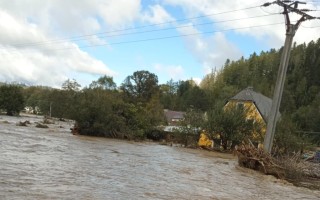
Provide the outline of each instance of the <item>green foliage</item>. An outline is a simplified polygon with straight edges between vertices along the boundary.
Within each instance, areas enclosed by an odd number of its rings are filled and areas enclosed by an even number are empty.
[[[160,85],[160,101],[164,108],[171,110],[179,110],[178,107],[177,95],[178,85],[180,83],[176,82],[175,83],[172,79],[165,84]]]
[[[308,44],[294,45],[291,54],[280,109],[281,114],[288,116],[292,123],[297,125],[297,131],[304,132],[320,132],[320,127],[319,123],[320,115],[319,103],[320,85],[320,38],[315,42],[311,42]],[[249,86],[253,86],[256,91],[272,98],[274,87],[278,71],[282,49],[277,50],[273,49],[269,51],[258,54],[254,53],[247,59],[242,58],[237,61],[227,61],[222,70],[209,74],[203,81],[201,85],[206,92],[209,98],[211,103],[210,107],[215,105],[220,101],[224,102],[241,90]],[[319,143],[320,134],[310,134],[313,143]]]
[[[178,139],[178,141],[182,143],[186,146],[191,145],[195,146],[199,138],[199,131],[204,127],[205,123],[205,117],[204,113],[200,110],[196,109],[188,109],[183,119],[180,124],[181,126],[181,130],[176,132],[175,134]]]
[[[2,109],[6,111],[7,115],[11,115],[9,116],[15,115],[19,115],[20,111],[23,110],[25,102],[23,96],[22,89],[20,86],[11,84],[5,84],[0,86],[0,109]]]
[[[164,114],[164,110],[159,98],[158,95],[154,95],[146,105],[145,107],[146,113],[145,118],[147,118],[148,122],[148,124],[150,127],[157,126],[165,124],[165,119],[166,121]]]
[[[117,137],[118,133],[122,132],[122,127],[123,129],[125,123],[124,119],[117,115],[118,110],[113,110],[117,105],[123,103],[121,102],[115,101],[116,96],[117,95],[99,88],[97,89],[85,89],[80,93],[78,94],[76,108],[73,117],[74,120],[76,120],[79,130],[80,134],[90,135],[94,136]]]
[[[161,102],[164,106],[164,108],[172,110],[186,111],[190,108],[197,109],[204,111],[209,107],[209,98],[205,90],[202,89],[198,86],[197,86],[193,80],[174,82],[171,80],[165,84],[161,85],[160,89],[161,93],[160,96]]]
[[[176,93],[177,98],[176,107],[177,110],[186,111],[190,108],[197,109],[204,111],[207,109],[209,100],[204,90],[203,90],[196,85],[193,80],[189,80],[185,81],[182,81],[178,82],[177,95]]]
[[[141,88],[136,90],[141,93],[132,95],[138,97],[136,101],[130,102],[127,95],[131,95],[131,94],[123,95],[117,91],[115,89],[112,78],[106,76],[98,79],[98,81],[94,81],[90,86],[90,88],[83,89],[81,92],[76,94],[76,100],[68,107],[73,108],[73,114],[72,118],[76,120],[80,134],[99,136],[133,139],[140,139],[144,138],[147,132],[160,124],[164,122],[163,113],[163,109],[156,92],[157,85],[153,85],[157,82],[155,77],[146,72],[136,74],[132,77],[138,76],[140,81],[133,87],[137,87]],[[139,76],[143,74],[147,76],[143,78]],[[146,80],[144,78],[148,79],[149,78],[153,80]],[[151,84],[149,82],[156,81]]]
[[[282,49],[276,50],[272,49],[266,52],[254,53],[247,58],[242,58],[237,61],[227,60],[222,69],[213,71],[204,78],[199,87],[191,80],[175,82],[171,80],[162,85],[158,86],[158,77],[154,74],[147,71],[136,71],[125,79],[120,88],[121,92],[118,92],[112,77],[103,76],[90,84],[89,88],[81,89],[81,85],[74,80],[68,80],[62,84],[62,90],[43,87],[27,87],[22,91],[26,101],[26,105],[34,108],[39,107],[43,114],[49,114],[51,108],[51,116],[76,119],[84,134],[115,137],[143,138],[146,132],[163,123],[163,108],[179,111],[187,111],[185,122],[185,128],[189,126],[191,134],[193,127],[206,127],[210,130],[220,134],[225,143],[229,140],[240,141],[249,137],[248,133],[250,129],[258,129],[255,124],[243,118],[243,111],[237,109],[223,111],[224,103],[242,89],[253,86],[254,90],[272,98],[280,60]],[[295,144],[299,143],[300,139],[290,127],[294,124],[294,129],[300,133],[309,132],[309,136],[302,136],[309,139],[316,144],[320,144],[320,134],[310,134],[320,132],[320,48],[320,39],[307,44],[295,45],[292,50],[280,109],[282,116],[286,116],[286,120],[280,122],[288,125],[281,125],[276,137],[278,147],[282,146],[289,151],[296,148]],[[8,114],[14,114],[23,108],[23,99],[19,95],[21,89],[17,88],[17,98],[10,97],[8,90],[2,89],[0,96],[1,109],[9,108]],[[198,114],[207,112],[208,123],[204,125],[200,124],[205,121]],[[292,142],[282,143],[291,139]]]
[[[117,86],[116,87],[116,83],[113,81],[113,77],[107,76],[106,75],[101,77],[96,81],[94,81],[90,84],[89,88],[93,89],[96,88],[100,88],[106,90],[115,90]]]
[[[246,112],[243,107],[239,106],[230,107],[223,109],[223,104],[217,104],[217,107],[208,112],[208,117],[207,126],[209,131],[215,133],[219,135],[222,142],[223,149],[227,149],[227,141],[233,141],[233,143],[239,143],[246,139],[251,139],[254,128],[254,124],[253,120],[246,120]]]
[[[297,127],[288,116],[282,116],[281,120],[278,122],[275,137],[273,149],[273,153],[278,154],[288,154],[294,152],[299,152],[304,150],[308,147],[310,146],[310,141],[303,134],[299,134],[297,131]]]
[[[306,106],[301,107],[292,114],[292,120],[297,124],[298,130],[304,130],[303,132],[307,135],[304,137],[308,136],[313,143],[316,144],[320,144],[320,136],[319,131],[320,133],[320,123],[319,125],[320,117],[320,94],[315,97],[315,98],[312,103]]]
[[[71,79],[67,79],[62,85],[62,89],[64,90],[71,91],[79,91],[81,86],[75,79],[69,80]]]
[[[35,115],[37,112],[37,108],[39,109],[41,104],[45,105],[45,103],[41,101],[44,100],[43,98],[50,90],[51,89],[39,86],[32,86],[24,88],[23,93],[25,101],[25,105],[32,108]],[[42,107],[44,107],[43,105]]]
[[[134,100],[134,102],[141,102],[145,103],[151,99],[153,95],[158,94],[159,90],[158,81],[158,77],[154,74],[147,71],[135,71],[132,76],[128,76],[122,84],[120,88],[130,100]]]

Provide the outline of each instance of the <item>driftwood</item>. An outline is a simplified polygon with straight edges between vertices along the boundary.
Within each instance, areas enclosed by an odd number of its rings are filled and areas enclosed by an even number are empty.
[[[265,174],[272,175],[278,178],[284,179],[298,186],[302,186],[315,189],[320,189],[320,170],[319,163],[313,163],[306,161],[302,160],[300,154],[286,155],[276,157],[273,157],[269,154],[264,152],[263,149],[256,148],[252,145],[242,145],[235,150],[236,155],[237,153],[239,165],[245,167],[259,171]]]
[[[285,169],[282,167],[276,164],[275,160],[272,158],[270,154],[266,153],[261,149],[256,148],[252,145],[241,145],[240,147],[236,148],[236,153],[238,157],[238,161],[239,165],[248,168],[260,171],[265,174],[272,175],[273,175],[279,178],[284,178],[285,174]]]

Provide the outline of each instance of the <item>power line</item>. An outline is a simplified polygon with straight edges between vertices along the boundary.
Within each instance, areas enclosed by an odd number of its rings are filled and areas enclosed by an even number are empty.
[[[115,45],[127,44],[134,43],[138,43],[152,41],[170,39],[182,37],[187,37],[194,36],[202,34],[208,34],[220,32],[225,32],[239,30],[254,28],[264,27],[269,26],[278,25],[282,25],[285,23],[283,22],[277,22],[279,23],[275,23],[260,25],[253,26],[234,28],[230,29],[218,30],[210,31],[199,33],[181,34],[183,35],[168,36],[164,37],[152,38],[136,40],[126,41],[110,43],[106,44],[88,45],[81,46],[77,47],[64,48],[58,49],[51,49],[51,51],[71,50],[77,49],[80,48],[82,49],[87,48],[98,47],[102,46]],[[21,50],[16,50],[13,52],[18,52]]]
[[[320,28],[320,24],[319,26],[315,26],[309,27],[301,25],[302,28],[307,28],[311,29],[316,28]]]
[[[110,31],[97,33],[81,35],[70,37],[45,41],[35,42],[33,43],[17,44],[16,45],[30,45],[35,44],[52,42],[65,41],[67,41],[80,38],[84,38],[92,36],[103,35],[107,34],[120,32],[133,30],[146,28],[151,27],[159,26],[160,25],[171,24],[173,23],[187,21],[196,19],[205,18],[212,16],[224,14],[237,12],[240,11],[252,9],[260,7],[260,5],[258,6],[254,6],[238,9],[232,10],[216,13],[198,16],[197,17],[193,17],[180,19],[170,21],[159,23],[147,25],[135,27]],[[15,44],[12,45],[15,46],[15,45]]]
[[[279,23],[276,23],[261,25],[254,26],[244,27],[229,29],[213,31],[209,31],[200,33],[195,33],[179,35],[175,36],[171,36],[155,38],[146,39],[129,41],[120,42],[110,43],[111,44],[93,45],[82,46],[79,48],[86,48],[98,46],[114,45],[121,44],[133,43],[150,41],[157,40],[169,39],[173,38],[184,37],[193,36],[203,34],[209,34],[219,32],[224,32],[237,30],[253,28],[263,27],[267,26],[283,24],[283,22]],[[66,49],[62,49],[60,50],[64,50]]]
[[[213,24],[223,23],[236,21],[249,19],[253,19],[265,17],[272,16],[280,14],[281,13],[272,13],[274,14],[263,15],[247,17],[241,18],[233,19],[218,21],[202,23],[186,25],[181,25],[179,26],[166,28],[149,30],[136,32],[130,33],[124,33],[109,35],[99,37],[99,39],[104,38],[108,38],[120,36],[135,35],[146,33],[157,32],[163,31],[172,30],[179,28],[183,28],[197,26],[201,26]],[[49,42],[37,43],[24,44],[18,45],[13,45],[11,46],[20,47],[26,47],[37,46],[41,46],[49,44],[54,44],[63,43],[67,41],[61,41],[53,42],[47,41]],[[70,40],[73,42],[86,40],[88,38],[77,38],[79,39]]]

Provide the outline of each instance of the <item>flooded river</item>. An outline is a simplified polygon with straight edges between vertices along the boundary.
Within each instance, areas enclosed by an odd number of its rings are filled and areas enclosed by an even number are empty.
[[[72,122],[57,122],[46,129],[35,128],[34,122],[43,120],[42,118],[28,117],[19,118],[0,116],[0,199],[147,199],[282,199],[320,199],[320,191],[316,191],[297,187],[270,176],[265,176],[253,171],[238,167],[235,159],[231,156],[204,151],[159,145],[152,143],[139,143],[100,138],[77,136],[73,136],[69,130]],[[32,123],[26,127],[15,126],[15,122],[27,120]]]

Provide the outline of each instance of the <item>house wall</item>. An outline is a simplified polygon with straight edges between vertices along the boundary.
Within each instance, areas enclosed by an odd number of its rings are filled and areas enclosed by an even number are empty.
[[[244,108],[246,112],[246,119],[250,120],[254,120],[256,123],[260,124],[261,128],[260,130],[254,130],[252,134],[253,139],[258,142],[263,142],[264,137],[266,132],[266,123],[262,117],[254,103],[251,101],[242,101],[230,100],[225,106],[225,108],[233,108],[233,107],[242,105]]]

